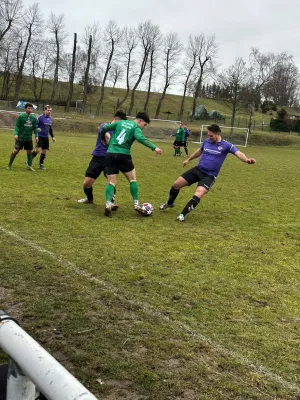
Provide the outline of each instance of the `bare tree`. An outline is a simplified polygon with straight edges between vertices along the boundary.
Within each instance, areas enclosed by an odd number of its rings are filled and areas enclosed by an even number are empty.
[[[130,75],[132,71],[133,57],[133,53],[138,44],[138,38],[137,34],[135,30],[126,26],[123,31],[122,33],[123,41],[125,49],[123,52],[123,57],[125,58],[126,62],[126,92],[124,98],[120,101],[118,101],[117,107],[119,107],[125,102],[129,95],[130,87]]]
[[[54,70],[53,85],[52,91],[51,98],[50,102],[53,103],[56,93],[58,82],[59,67],[61,62],[61,57],[62,47],[67,36],[65,32],[65,19],[64,14],[56,15],[51,11],[49,22],[49,29],[50,33],[54,36],[53,43],[55,50],[54,64],[55,66]]]
[[[117,47],[120,41],[121,35],[120,29],[118,27],[115,21],[110,20],[105,29],[104,38],[105,47],[104,50],[103,58],[106,62],[102,80],[100,93],[100,98],[97,105],[96,111],[96,115],[99,115],[101,106],[104,98],[105,88],[105,84],[110,70],[112,65],[112,60]]]
[[[131,96],[130,105],[128,111],[129,116],[132,112],[134,104],[136,90],[140,83],[142,79],[146,69],[148,59],[151,49],[153,33],[157,30],[157,26],[153,25],[150,20],[145,22],[140,23],[136,31],[139,42],[142,50],[141,59],[140,69],[139,70],[137,79],[133,87],[131,92]]]
[[[100,50],[100,42],[101,32],[99,29],[99,23],[94,23],[93,25],[89,25],[85,30],[84,37],[83,35],[82,41],[86,49],[83,53],[84,63],[85,65],[83,75],[83,93],[82,112],[85,112],[86,107],[87,103],[87,98],[90,79],[90,71],[92,67],[96,65],[97,59],[98,54]]]
[[[15,90],[14,99],[18,101],[20,92],[23,76],[23,72],[28,51],[32,38],[40,33],[42,28],[42,18],[39,9],[39,3],[34,3],[25,10],[24,14],[23,27],[24,31],[27,36],[27,38],[21,59],[20,63],[18,66],[18,70],[16,78]]]
[[[164,80],[164,84],[162,92],[156,110],[155,114],[155,118],[159,117],[160,110],[168,88],[175,83],[175,79],[179,76],[179,71],[177,68],[178,59],[182,48],[181,44],[178,38],[178,33],[170,33],[165,37],[164,42],[164,48],[163,52],[164,54],[163,58]]]
[[[17,58],[16,56],[18,48],[17,32],[11,29],[1,43],[0,56],[0,71],[1,69],[3,78],[1,96],[2,98],[7,99],[11,88],[14,83],[14,78],[17,67]]]
[[[145,102],[144,107],[144,111],[147,111],[148,105],[150,98],[151,89],[152,83],[158,62],[158,57],[162,42],[162,36],[158,26],[155,26],[155,29],[153,29],[152,40],[150,54],[148,70],[149,70],[148,85],[147,93]]]
[[[109,75],[109,77],[113,84],[111,94],[115,93],[114,92],[115,87],[118,81],[122,79],[124,72],[124,70],[121,64],[116,63],[112,63],[111,69]]]
[[[245,61],[241,58],[237,58],[234,64],[228,68],[223,71],[219,76],[218,82],[221,89],[226,96],[225,98],[226,102],[230,104],[232,108],[231,125],[229,126],[234,127],[236,113],[239,108],[245,108],[246,91],[247,91],[246,87],[249,80],[250,73]]]
[[[184,74],[184,78],[183,87],[184,88],[181,103],[179,115],[180,121],[183,117],[185,98],[189,90],[189,86],[191,82],[196,65],[200,50],[201,36],[196,36],[194,37],[190,35],[188,41],[188,45],[185,50],[185,55],[183,63]],[[195,82],[192,83],[193,87]]]
[[[248,124],[249,132],[251,132],[253,114],[254,112],[256,99],[260,100],[263,89],[271,80],[277,67],[287,58],[287,54],[283,53],[279,54],[269,53],[264,54],[260,52],[258,48],[252,48],[250,55],[250,65],[251,83],[249,101],[249,122]]]
[[[0,5],[0,43],[4,37],[11,28],[15,22],[17,22],[20,16],[21,12],[22,4],[22,0],[1,0]]]
[[[68,112],[69,112],[70,106],[70,104],[72,100],[73,91],[73,87],[75,75],[76,60],[77,42],[77,33],[74,33],[74,41],[73,46],[72,59],[71,70],[69,76],[69,88],[68,95],[66,103],[65,111]]]
[[[197,59],[197,70],[198,78],[196,82],[193,99],[192,112],[192,117],[194,117],[196,108],[197,99],[199,96],[200,90],[203,80],[205,72],[208,70],[212,71],[214,67],[214,63],[217,53],[218,47],[215,41],[215,37],[214,35],[207,37],[202,33],[199,37],[199,53]]]
[[[28,82],[29,89],[31,90],[34,96],[36,102],[40,102],[41,98],[44,88],[45,80],[49,71],[51,64],[50,55],[47,48],[45,48],[44,43],[39,41],[35,41],[31,47],[29,53],[28,62],[29,60],[28,70],[29,68],[29,74],[31,78]]]

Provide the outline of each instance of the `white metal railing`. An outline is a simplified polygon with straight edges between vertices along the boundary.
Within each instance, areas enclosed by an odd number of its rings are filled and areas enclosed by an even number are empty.
[[[97,398],[92,394],[71,374],[40,345],[29,335],[24,331],[12,317],[0,310],[0,347],[10,358],[7,382],[7,395],[6,400],[36,400],[36,388],[49,400],[97,400]]]

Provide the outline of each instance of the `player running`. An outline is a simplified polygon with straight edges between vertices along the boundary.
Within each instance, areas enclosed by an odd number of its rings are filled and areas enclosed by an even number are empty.
[[[185,138],[185,134],[184,125],[181,121],[180,126],[176,132],[169,136],[175,136],[175,140],[173,144],[174,152],[174,156],[180,156],[181,154],[180,146],[184,146]]]
[[[161,155],[163,151],[143,136],[142,131],[150,122],[150,118],[146,112],[138,112],[134,121],[121,121],[106,125],[102,129],[102,139],[104,139],[106,132],[111,131],[113,132],[109,144],[106,157],[106,167],[108,183],[105,191],[106,199],[105,216],[111,216],[112,206],[113,205],[111,201],[117,181],[117,177],[120,171],[125,175],[130,185],[130,192],[134,202],[134,209],[140,213],[142,213],[139,203],[138,184],[136,180],[136,173],[130,152],[132,144],[136,140],[140,143],[152,149],[155,153]]]
[[[184,173],[176,180],[171,188],[168,201],[160,206],[160,210],[164,210],[174,206],[174,202],[178,195],[181,188],[197,183],[197,187],[194,195],[176,219],[182,222],[185,220],[185,216],[195,208],[199,203],[201,199],[210,189],[212,187],[225,159],[229,153],[233,154],[243,162],[250,164],[255,164],[256,160],[253,158],[248,158],[245,154],[241,152],[232,144],[222,139],[220,126],[213,124],[208,127],[208,137],[204,142],[201,148],[197,150],[182,163],[184,167],[192,160],[201,156],[198,165]]]

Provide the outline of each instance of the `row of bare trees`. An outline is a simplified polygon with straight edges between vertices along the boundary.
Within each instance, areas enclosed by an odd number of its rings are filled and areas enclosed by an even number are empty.
[[[193,97],[191,116],[195,115],[197,100],[205,83],[214,81],[222,88],[223,100],[232,107],[232,127],[234,124],[235,116],[240,107],[249,109],[250,128],[255,104],[266,99],[282,105],[297,106],[299,102],[299,71],[290,54],[261,53],[256,47],[251,50],[248,62],[238,57],[230,67],[219,72],[221,66],[217,64],[218,46],[214,36],[206,36],[203,32],[189,37],[188,43],[184,46],[175,31],[162,36],[159,26],[149,21],[144,21],[134,27],[119,27],[112,19],[102,30],[97,22],[87,26],[81,37],[74,33],[73,46],[69,44],[64,15],[51,13],[48,20],[44,22],[39,3],[34,3],[24,9],[21,0],[0,0],[0,72],[3,76],[1,98],[8,98],[12,92],[15,100],[19,99],[24,76],[30,77],[26,81],[36,101],[40,101],[43,97],[46,82],[51,80],[51,104],[58,98],[58,84],[59,80],[68,82],[68,93],[65,97],[67,112],[73,99],[74,82],[82,85],[81,109],[86,110],[91,87],[100,86],[100,94],[95,113],[99,114],[109,85],[112,93],[117,85],[125,88],[124,97],[118,99],[117,108],[129,103],[128,114],[132,114],[137,89],[142,89],[146,91],[145,102],[142,107],[147,111],[152,91],[159,93],[155,114],[155,118],[159,118],[167,92],[173,89],[182,93],[179,115],[181,119],[185,110],[186,96]]]

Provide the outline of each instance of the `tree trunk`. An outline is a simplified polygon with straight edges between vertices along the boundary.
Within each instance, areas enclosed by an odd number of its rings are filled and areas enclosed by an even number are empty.
[[[147,111],[149,101],[150,97],[151,87],[153,72],[154,50],[152,49],[150,57],[150,71],[148,83],[148,87],[145,104],[144,105],[144,111]]]
[[[86,108],[87,99],[87,95],[89,79],[89,72],[91,60],[92,42],[92,35],[90,35],[89,40],[88,50],[87,61],[86,69],[85,69],[83,94],[82,112],[84,113]]]
[[[18,101],[19,99],[20,91],[23,77],[23,73],[25,62],[27,55],[27,53],[29,46],[32,34],[32,27],[30,24],[27,42],[25,47],[22,59],[17,75],[16,79],[15,88],[14,100]]]
[[[129,77],[130,69],[131,56],[131,52],[130,50],[128,57],[127,67],[126,78],[126,82],[127,86],[126,93],[123,99],[119,102],[118,103],[118,107],[120,107],[127,99],[129,95],[130,87]]]
[[[101,93],[100,98],[97,105],[96,111],[96,115],[99,115],[101,106],[103,102],[105,89],[105,85],[108,74],[111,67],[111,61],[113,56],[114,50],[114,41],[113,39],[111,44],[112,46],[111,51],[109,57],[106,68],[102,83],[101,88]]]
[[[168,87],[166,84],[164,88],[161,96],[158,103],[155,115],[155,119],[158,119],[160,111],[163,101],[165,97],[166,91]]]
[[[74,33],[74,42],[73,46],[72,63],[70,76],[69,89],[68,96],[65,109],[66,112],[69,112],[70,108],[70,104],[72,100],[73,90],[74,79],[75,75],[76,57],[77,37],[77,33]]]
[[[58,30],[55,31],[56,49],[56,62],[54,75],[53,86],[50,103],[52,104],[54,100],[56,93],[58,81],[58,71],[59,67],[60,49],[60,45],[58,35]]]

